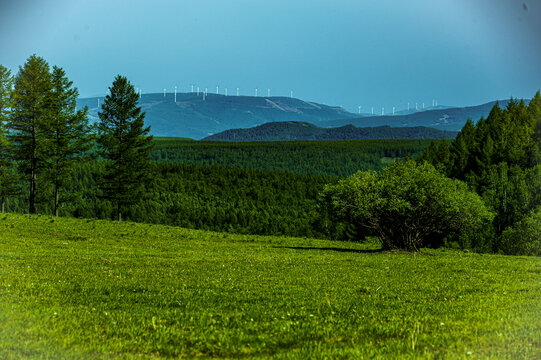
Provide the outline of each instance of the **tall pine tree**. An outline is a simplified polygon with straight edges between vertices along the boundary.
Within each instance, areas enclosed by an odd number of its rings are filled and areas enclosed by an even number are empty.
[[[17,194],[18,189],[17,184],[17,176],[13,168],[13,163],[10,158],[11,152],[11,145],[7,136],[6,124],[11,114],[12,102],[12,88],[14,80],[10,70],[1,65],[0,66],[0,209],[2,213],[5,212],[6,197]]]
[[[109,89],[110,93],[106,97],[99,114],[100,122],[98,126],[98,137],[97,141],[99,146],[98,154],[106,160],[105,173],[101,181],[102,196],[112,201],[116,208],[116,220],[121,221],[125,207],[136,203],[141,197],[144,183],[150,180],[150,154],[153,148],[152,136],[148,136],[151,127],[144,127],[144,118],[145,114],[138,105],[138,95],[126,77],[118,75]]]
[[[76,110],[76,102],[78,95],[78,91],[68,79],[63,68],[54,65],[52,75],[52,89],[49,100],[50,112],[50,119],[47,124],[48,163],[49,167],[48,175],[52,183],[54,190],[53,213],[58,217],[60,203],[67,200],[60,195],[71,174],[75,163],[85,159],[88,151],[92,148],[91,132],[88,122],[86,106],[83,110]]]
[[[11,130],[10,137],[13,141],[14,153],[14,159],[18,161],[19,169],[29,183],[29,213],[35,213],[38,190],[38,179],[45,167],[47,160],[47,141],[46,132],[47,122],[50,118],[50,110],[49,97],[52,87],[49,66],[43,58],[32,54],[20,69],[15,79],[15,88],[13,94],[13,112],[7,127]]]

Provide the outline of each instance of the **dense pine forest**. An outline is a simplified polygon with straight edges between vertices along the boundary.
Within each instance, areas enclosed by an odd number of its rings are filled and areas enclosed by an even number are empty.
[[[338,141],[298,141],[237,143],[202,141],[170,138],[155,138],[156,148],[152,155],[154,160],[175,163],[181,163],[230,166],[266,170],[275,170],[303,174],[327,175],[336,176],[349,176],[357,171],[374,170],[380,170],[391,163],[396,159],[411,156],[415,158],[424,152],[430,144],[432,140],[420,139],[364,140]]]

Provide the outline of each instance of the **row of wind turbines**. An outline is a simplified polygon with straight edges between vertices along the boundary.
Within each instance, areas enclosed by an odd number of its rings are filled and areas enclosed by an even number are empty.
[[[199,87],[192,84],[191,87],[191,93],[196,93],[199,97],[201,93],[204,101],[208,95],[208,87],[203,91]],[[422,108],[419,108],[417,101],[415,104],[415,111],[424,110],[425,108],[425,104],[426,103],[422,102]],[[174,86],[174,102],[177,103],[177,86]],[[436,99],[432,99],[432,106],[433,108],[438,106],[438,102]],[[136,87],[136,93],[138,93],[140,99],[142,96],[142,90]],[[240,88],[236,87],[236,96],[240,96]],[[385,116],[385,109],[383,106],[381,109],[381,116]],[[267,90],[267,97],[271,97],[271,91],[269,87]],[[163,96],[166,97],[167,92],[167,88],[163,88]],[[407,104],[407,112],[409,113],[411,109],[410,106],[410,101]],[[258,97],[259,88],[255,88],[255,97]],[[396,106],[392,106],[392,115],[395,115]],[[358,105],[358,114],[361,114],[362,106]],[[223,95],[228,96],[228,88],[226,87]],[[371,115],[375,115],[374,111],[374,107],[372,105],[371,110]],[[219,95],[219,86],[216,86],[216,94]],[[290,92],[290,98],[293,98],[293,89]],[[97,99],[99,109],[100,103],[100,99]]]
[[[422,108],[419,108],[418,103],[417,101],[415,104],[415,111],[424,110],[425,108],[425,104],[426,103],[422,102]],[[434,99],[432,101],[432,108],[437,107],[438,105],[438,101]],[[385,116],[385,109],[383,106],[381,109],[381,116]],[[409,113],[411,109],[410,105],[410,101],[407,104],[407,112]],[[395,114],[396,107],[394,105],[392,108],[392,115],[396,115]],[[362,106],[358,106],[358,114],[362,114],[361,113]],[[372,105],[371,110],[371,115],[375,115],[374,111],[374,107]]]

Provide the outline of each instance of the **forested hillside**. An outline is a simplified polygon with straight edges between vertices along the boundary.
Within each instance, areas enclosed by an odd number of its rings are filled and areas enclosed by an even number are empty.
[[[256,142],[237,143],[225,142],[194,141],[171,138],[155,138],[156,148],[152,155],[154,160],[163,162],[230,166],[255,169],[284,171],[302,174],[314,174],[340,176],[348,176],[359,170],[379,170],[391,163],[395,159],[409,155],[415,158],[424,152],[432,140],[420,139],[377,140],[333,141],[318,142],[314,141]]]
[[[324,237],[331,234],[323,227],[329,224],[321,223],[317,205],[318,194],[326,183],[335,183],[336,178],[330,176],[293,174],[286,172],[256,170],[231,167],[184,164],[155,163],[151,170],[155,176],[154,181],[145,187],[142,198],[124,213],[124,219],[132,221],[180,226],[190,228],[251,234],[282,234],[294,236]],[[71,185],[65,190],[72,195],[71,201],[65,203],[61,206],[59,215],[87,218],[111,219],[115,217],[114,203],[99,196],[98,178],[104,171],[104,162],[93,161],[78,165],[67,183]],[[52,190],[50,186],[42,189],[37,205],[37,212],[41,214],[53,213]],[[27,200],[22,196],[7,198],[6,211],[23,213],[27,212]],[[332,237],[345,237],[344,228],[338,227]],[[22,194],[26,194],[27,188],[24,188]]]
[[[310,123],[302,122],[272,122],[246,129],[233,129],[209,136],[202,140],[242,142],[245,141],[282,141],[305,140],[317,140],[324,141],[335,140],[386,139],[427,139],[454,138],[458,132],[444,131],[427,127],[396,127],[384,126],[359,128],[353,125],[348,125],[336,128],[322,128]]]

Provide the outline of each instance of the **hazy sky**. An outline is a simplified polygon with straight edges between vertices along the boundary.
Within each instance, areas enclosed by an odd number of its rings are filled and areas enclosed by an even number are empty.
[[[52,64],[63,67],[83,97],[103,95],[117,73],[125,75],[144,92],[162,92],[164,87],[171,91],[176,84],[181,92],[190,91],[191,83],[215,93],[217,84],[222,94],[227,86],[230,95],[239,87],[242,94],[252,95],[257,86],[260,94],[289,95],[293,89],[295,98],[342,106],[354,112],[360,104],[366,112],[370,107],[405,108],[408,101],[429,104],[436,98],[440,105],[470,105],[511,97],[531,97],[541,86],[541,1],[487,0],[195,0],[92,0],[0,1],[0,63],[15,71],[34,52]]]

